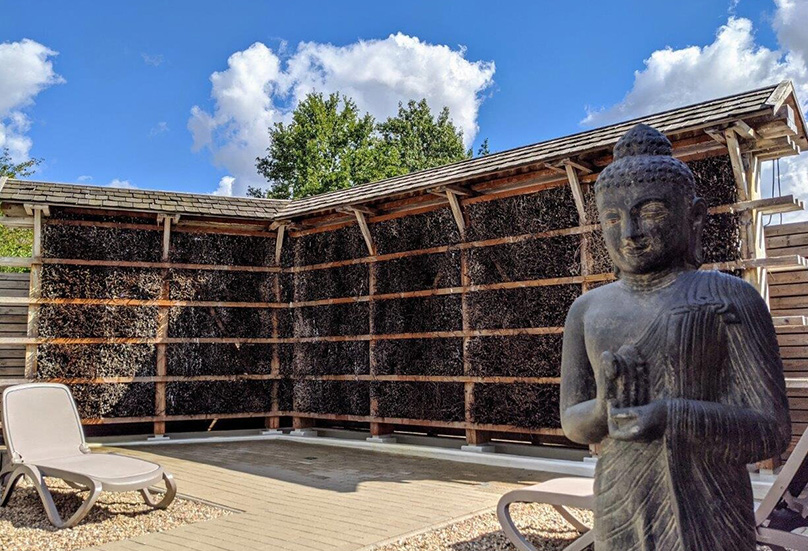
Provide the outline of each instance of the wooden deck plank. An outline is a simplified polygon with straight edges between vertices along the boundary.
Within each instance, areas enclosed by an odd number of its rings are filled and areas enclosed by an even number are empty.
[[[519,485],[545,480],[553,476],[540,473],[377,453],[367,451],[276,441],[200,444],[125,449],[118,452],[158,462],[173,473],[183,494],[244,511],[206,522],[184,526],[164,533],[148,534],[129,541],[103,545],[95,551],[135,551],[189,549],[204,551],[229,551],[260,548],[294,551],[332,550],[352,551],[494,506],[502,493]]]

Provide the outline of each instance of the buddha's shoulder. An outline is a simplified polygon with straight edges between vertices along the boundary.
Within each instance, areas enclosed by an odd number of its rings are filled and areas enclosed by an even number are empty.
[[[699,294],[725,294],[729,293],[732,295],[747,298],[761,298],[756,288],[741,278],[733,275],[714,270],[697,270],[688,273],[685,278],[682,278],[682,283],[689,287],[698,289]]]
[[[569,314],[572,316],[581,316],[594,305],[600,304],[609,301],[613,300],[616,295],[620,292],[619,282],[615,281],[600,286],[590,290],[579,296],[573,303],[570,308]]]

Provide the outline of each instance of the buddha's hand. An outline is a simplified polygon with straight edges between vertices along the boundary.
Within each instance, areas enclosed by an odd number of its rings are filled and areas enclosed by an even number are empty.
[[[649,442],[660,438],[664,435],[667,422],[667,402],[663,400],[656,400],[646,405],[623,408],[610,407],[608,413],[608,419],[609,437],[617,440],[630,441],[640,441]]]
[[[647,404],[649,399],[649,389],[650,383],[648,377],[647,364],[634,345],[624,345],[616,352],[605,351],[602,355],[601,369],[599,370],[597,382],[597,400],[614,407],[622,408]]]

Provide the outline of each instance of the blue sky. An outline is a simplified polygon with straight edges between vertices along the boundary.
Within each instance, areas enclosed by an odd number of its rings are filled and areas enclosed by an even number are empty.
[[[47,180],[108,185],[115,180],[141,188],[200,192],[241,193],[250,177],[250,159],[263,149],[266,121],[283,120],[290,106],[309,89],[356,91],[360,106],[381,117],[391,113],[394,103],[418,92],[451,103],[470,135],[476,126],[475,145],[488,137],[492,150],[497,151],[579,131],[643,113],[747,89],[787,76],[807,87],[808,38],[798,28],[804,26],[805,0],[681,1],[674,3],[635,1],[587,2],[306,2],[212,1],[64,2],[30,0],[25,2],[0,1],[0,41],[8,51],[0,57],[0,146],[3,128],[16,157],[32,156],[45,159],[37,177]],[[1,94],[16,80],[15,56],[26,56],[41,72],[4,107]],[[808,193],[808,168],[794,163],[788,185]],[[213,89],[210,75],[219,71],[220,90]],[[261,78],[264,65],[279,64]],[[357,76],[373,64],[372,75]]]

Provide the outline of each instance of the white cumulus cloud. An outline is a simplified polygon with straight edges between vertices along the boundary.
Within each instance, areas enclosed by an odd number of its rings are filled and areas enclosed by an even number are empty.
[[[164,121],[160,121],[154,126],[150,130],[149,134],[151,137],[168,132],[170,130],[168,124]]]
[[[138,187],[133,184],[128,180],[123,180],[115,178],[110,182],[105,187],[128,189],[135,189]]]
[[[692,46],[680,49],[667,48],[655,51],[645,60],[643,69],[635,71],[633,85],[620,103],[601,109],[587,109],[587,114],[582,123],[589,126],[598,126],[629,119],[668,109],[757,88],[790,79],[794,82],[797,94],[805,109],[808,105],[808,0],[776,0],[772,23],[779,42],[778,49],[773,50],[757,43],[752,22],[744,18],[730,17],[727,23],[719,28],[712,43],[702,46]],[[798,157],[788,157],[780,161],[782,193],[808,198],[808,155],[804,154]],[[771,163],[766,163],[762,180],[763,190],[771,190]],[[788,218],[805,218],[808,214],[796,214]]]
[[[90,175],[79,175],[76,180],[79,182],[84,183],[89,182],[93,180],[93,177]]]
[[[244,195],[248,186],[260,186],[266,183],[255,171],[255,158],[263,155],[268,144],[268,129],[274,122],[287,121],[294,107],[310,92],[330,93],[340,92],[354,99],[361,110],[370,112],[379,121],[396,114],[398,102],[426,98],[433,110],[449,107],[454,122],[463,132],[464,142],[470,146],[478,130],[477,117],[482,98],[481,93],[492,84],[495,67],[493,62],[466,60],[464,49],[426,43],[416,38],[399,33],[382,40],[367,40],[344,46],[307,42],[300,43],[293,52],[277,52],[260,42],[230,56],[227,70],[211,74],[213,108],[209,110],[194,105],[187,126],[193,135],[193,150],[209,149],[216,165],[227,169],[234,181],[220,183],[217,193],[227,190],[236,195]]]
[[[28,160],[33,141],[26,135],[32,123],[25,110],[34,103],[34,98],[42,91],[52,85],[66,82],[54,71],[51,58],[57,55],[56,51],[30,39],[24,39],[20,41],[0,43],[0,149],[7,148],[13,161],[18,162]]]
[[[233,185],[235,181],[235,178],[231,176],[223,176],[220,180],[217,190],[213,192],[213,195],[226,196],[230,196],[234,195],[233,190]]]

